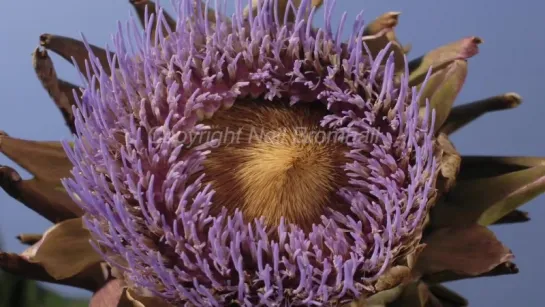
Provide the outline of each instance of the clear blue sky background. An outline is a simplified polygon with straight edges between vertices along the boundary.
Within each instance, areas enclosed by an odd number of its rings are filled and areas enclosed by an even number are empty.
[[[426,0],[338,0],[336,21],[342,11],[348,11],[350,21],[364,8],[366,20],[371,20],[386,11],[402,11],[401,20],[397,33],[402,42],[413,44],[412,58],[433,48],[469,35],[478,35],[484,39],[480,54],[470,60],[469,76],[457,103],[462,103],[493,95],[511,91],[519,92],[524,99],[523,105],[512,111],[488,115],[452,137],[459,151],[465,154],[514,155],[545,155],[545,147],[543,142],[545,103],[544,95],[545,79],[545,34],[544,1],[532,0],[511,1],[505,0],[468,0],[448,1]],[[0,13],[0,93],[0,129],[20,138],[40,140],[53,140],[70,137],[61,116],[36,78],[31,63],[31,53],[38,43],[38,36],[45,32],[77,37],[82,31],[91,42],[101,46],[109,42],[110,35],[116,28],[116,20],[127,20],[131,9],[127,0],[98,0],[88,1],[60,0],[38,1],[21,0],[17,1],[3,1]],[[545,232],[545,198],[541,196],[526,206],[532,217],[532,222],[508,227],[493,227],[499,238],[514,251],[521,273],[517,275],[452,283],[452,287],[469,297],[472,306],[539,306],[542,299],[542,287],[545,282],[545,248],[542,243]],[[16,234],[23,232],[43,232],[49,225],[46,221],[0,191],[0,231],[5,249],[19,252],[24,248],[15,239]],[[63,78],[78,82],[73,66],[54,56],[57,72]],[[82,295],[82,292],[59,288],[70,295]],[[0,156],[0,164],[14,165],[4,157]]]

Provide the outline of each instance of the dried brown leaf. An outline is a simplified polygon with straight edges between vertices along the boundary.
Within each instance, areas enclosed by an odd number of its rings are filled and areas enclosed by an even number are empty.
[[[60,186],[60,179],[70,176],[70,171],[73,166],[67,157],[62,145],[60,142],[37,141],[31,141],[9,137],[6,133],[0,131],[0,152],[2,153],[29,172],[41,181],[55,184]]]
[[[489,272],[501,264],[511,261],[513,258],[511,251],[498,241],[493,233],[485,227],[475,224],[470,226],[454,228],[444,228],[433,231],[424,241],[426,247],[422,252],[414,269],[424,276],[436,273],[447,271],[469,276],[477,276]]]
[[[25,206],[39,214],[50,221],[56,223],[64,220],[81,216],[83,213],[80,207],[75,204],[66,192],[59,190],[57,184],[36,179],[26,180],[22,180],[21,176],[12,168],[0,165],[0,185],[10,196],[24,204]]]
[[[57,279],[50,275],[40,264],[31,262],[19,255],[11,253],[7,253],[0,251],[0,269],[12,274],[21,276],[29,279],[51,283],[71,286],[84,289],[91,291],[95,291],[101,287],[106,282],[107,276],[100,264],[93,266],[81,273],[65,279]]]
[[[64,221],[55,225],[46,232],[41,240],[29,248],[22,254],[29,262],[38,263],[52,276],[57,279],[65,279],[79,274],[88,268],[102,261],[101,257],[90,244],[91,236],[88,230],[84,228],[81,217]]]
[[[43,235],[41,234],[21,234],[17,236],[17,239],[23,244],[28,245],[32,245],[36,243],[42,239]]]
[[[84,73],[87,71],[85,63],[89,58],[89,53],[83,41],[63,36],[48,34],[42,34],[40,37],[40,45],[45,48],[54,52],[62,57],[71,63],[73,63],[72,58],[73,57],[80,72]],[[104,70],[109,75],[111,72],[110,67],[108,63],[106,50],[97,46],[89,44],[91,50],[95,57],[99,59],[100,63]],[[112,52],[111,56],[113,56]]]
[[[74,122],[74,116],[71,108],[75,105],[74,90],[79,91],[79,88],[75,85],[65,81],[58,79],[52,62],[46,50],[40,50],[38,47],[33,54],[33,65],[39,80],[47,91],[61,113],[67,125],[72,133],[76,133]]]

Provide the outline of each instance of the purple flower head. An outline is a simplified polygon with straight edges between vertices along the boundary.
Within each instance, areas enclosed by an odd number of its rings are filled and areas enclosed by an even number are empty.
[[[131,285],[164,298],[175,305],[224,306],[234,302],[245,306],[328,305],[375,293],[377,280],[416,247],[435,187],[436,162],[433,134],[433,116],[419,117],[418,92],[408,86],[407,71],[399,78],[394,73],[394,60],[387,48],[372,60],[365,51],[362,19],[358,18],[348,41],[341,42],[342,25],[334,32],[329,21],[335,1],[325,2],[325,27],[317,30],[310,25],[315,12],[308,0],[280,15],[273,1],[260,1],[256,12],[245,18],[240,1],[236,1],[236,11],[230,20],[224,17],[219,4],[213,21],[191,0],[180,0],[176,31],[169,32],[163,13],[150,17],[145,32],[140,35],[134,22],[119,30],[114,40],[116,54],[108,56],[108,70],[91,53],[86,74],[86,89],[75,113],[77,136],[74,146],[64,146],[75,169],[63,184],[86,213],[86,223],[106,260],[121,271]],[[227,142],[220,134],[195,141],[195,136],[227,129],[241,132],[236,142]],[[311,130],[334,133],[336,142],[318,142]],[[295,128],[304,127],[307,142],[294,142]],[[274,140],[252,134],[253,129],[279,133]],[[291,12],[296,16],[293,22],[283,22]]]

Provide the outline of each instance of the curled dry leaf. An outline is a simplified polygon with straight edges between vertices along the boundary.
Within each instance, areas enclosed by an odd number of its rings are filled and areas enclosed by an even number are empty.
[[[33,175],[39,180],[56,184],[60,186],[60,179],[70,176],[70,171],[73,166],[67,157],[62,145],[60,142],[34,141],[12,138],[0,130],[0,152],[8,157]]]
[[[10,137],[5,133],[0,131],[0,152],[34,175],[32,180],[23,180],[19,174],[12,168],[5,166],[0,166],[0,186],[11,196],[20,201],[28,207],[54,223],[71,218],[81,216],[82,210],[77,206],[63,189],[60,180],[69,176],[72,165],[68,159],[60,142],[29,141]]]
[[[83,227],[83,223],[81,218],[77,218],[64,221],[54,226],[44,233],[43,238],[38,242],[23,252],[22,256],[30,262],[34,263],[38,263],[52,276],[57,279],[63,279],[71,277],[80,273],[86,269],[102,261],[100,256],[89,243],[91,237],[89,231]]]
[[[81,72],[85,73],[87,71],[85,63],[89,58],[89,53],[84,42],[71,38],[57,35],[47,34],[42,34],[40,37],[40,45],[45,48],[54,52],[62,57],[69,62],[74,64],[72,58],[73,57],[75,61],[75,64]],[[103,49],[94,45],[89,45],[92,52],[99,60],[102,67],[107,74],[110,74],[110,67],[108,63],[106,50]]]
[[[0,165],[0,185],[10,196],[24,204],[27,207],[52,222],[55,223],[68,219],[77,217],[82,215],[82,211],[72,200],[64,190],[59,190],[58,185],[51,182],[43,181],[35,178],[30,180],[23,180],[19,174],[12,168]]]
[[[17,236],[17,238],[22,244],[31,245],[35,244],[36,243],[42,239],[43,235],[41,234],[21,234]]]
[[[63,279],[57,279],[52,276],[45,270],[41,264],[30,262],[22,256],[14,253],[5,253],[0,250],[0,270],[29,279],[51,283],[76,287],[92,291],[96,291],[105,283],[108,276],[101,264],[94,265],[77,275]]]
[[[40,50],[38,47],[33,54],[33,65],[38,78],[42,84],[42,85],[47,91],[57,107],[60,111],[67,125],[72,133],[76,133],[74,123],[74,117],[72,109],[75,104],[74,91],[79,94],[79,87],[71,83],[58,79],[54,66],[46,50]]]

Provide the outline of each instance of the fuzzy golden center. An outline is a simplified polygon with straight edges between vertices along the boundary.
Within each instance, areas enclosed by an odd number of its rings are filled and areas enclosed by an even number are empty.
[[[224,206],[231,214],[238,208],[247,220],[263,217],[268,225],[277,226],[283,216],[287,222],[295,223],[305,229],[310,229],[312,223],[319,222],[321,216],[328,208],[343,211],[343,201],[337,194],[340,187],[346,185],[347,179],[343,168],[347,161],[345,155],[349,148],[340,140],[335,132],[320,126],[320,121],[328,112],[321,103],[289,105],[283,102],[257,101],[239,101],[230,108],[216,112],[211,118],[202,122],[212,127],[207,133],[219,142],[211,151],[204,164],[205,180],[210,183],[216,192],[213,198],[213,212],[218,213]],[[197,144],[211,139],[201,137]]]

